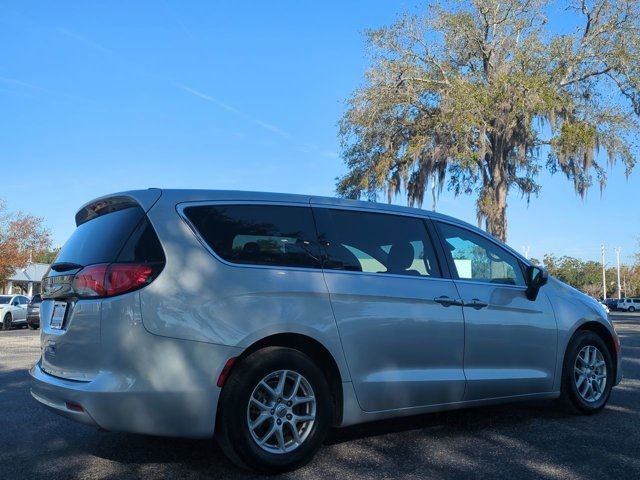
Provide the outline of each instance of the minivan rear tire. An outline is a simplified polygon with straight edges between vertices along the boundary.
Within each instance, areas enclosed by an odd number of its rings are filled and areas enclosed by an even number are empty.
[[[308,463],[322,444],[325,439],[333,418],[333,404],[328,383],[321,369],[305,354],[295,349],[284,347],[266,347],[250,354],[236,363],[221,392],[217,417],[216,438],[223,451],[231,461],[240,467],[264,474],[273,474],[294,470]],[[302,377],[315,396],[315,419],[302,443],[293,450],[285,453],[273,453],[266,451],[258,445],[249,429],[249,403],[261,381],[270,375],[284,370]],[[270,418],[268,422],[276,422]]]
[[[563,364],[563,374],[561,390],[561,400],[567,410],[573,413],[584,414],[593,414],[598,412],[603,409],[609,399],[615,378],[613,358],[609,348],[601,336],[591,331],[578,331],[574,335],[568,345]],[[606,373],[606,383],[600,397],[596,400],[592,401],[588,401],[582,396],[578,390],[575,370],[576,366],[576,360],[579,354],[589,347],[595,347],[601,356],[605,363]]]

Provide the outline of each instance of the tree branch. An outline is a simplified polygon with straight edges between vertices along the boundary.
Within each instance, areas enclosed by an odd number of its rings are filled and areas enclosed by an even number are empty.
[[[560,86],[563,87],[576,83],[579,83],[591,77],[598,76],[605,74],[611,71],[613,67],[607,67],[599,71],[591,72],[585,74],[580,77],[570,80],[560,82]]]

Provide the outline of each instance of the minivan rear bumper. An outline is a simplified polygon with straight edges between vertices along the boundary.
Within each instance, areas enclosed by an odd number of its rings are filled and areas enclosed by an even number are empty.
[[[32,378],[31,394],[39,403],[58,414],[81,423],[111,431],[167,436],[198,438],[207,438],[213,436],[218,399],[220,390],[216,385],[217,375],[228,357],[233,356],[229,348],[220,346],[217,357],[221,360],[206,371],[200,380],[189,385],[177,384],[169,386],[165,383],[159,388],[145,378],[136,378],[130,375],[120,375],[110,372],[101,372],[91,381],[79,381],[63,379],[49,374],[42,369],[40,361],[29,370]]]
[[[38,361],[29,372],[34,380],[31,390],[32,397],[46,407],[58,414],[81,423],[97,427],[99,426],[86,410],[80,411],[72,406],[71,402],[76,405],[79,396],[84,402],[85,396],[83,390],[76,388],[83,382],[73,382],[55,378],[50,376],[43,372]],[[52,384],[51,380],[55,380]]]

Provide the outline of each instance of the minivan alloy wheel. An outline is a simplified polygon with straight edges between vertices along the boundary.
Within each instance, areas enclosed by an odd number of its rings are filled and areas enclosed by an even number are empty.
[[[316,417],[316,400],[312,387],[305,377],[297,372],[290,370],[280,370],[271,373],[264,377],[254,388],[247,407],[247,423],[253,440],[262,449],[270,453],[281,454],[288,453],[298,448],[305,440],[313,428]]]
[[[574,379],[577,391],[584,400],[588,402],[597,402],[603,394],[605,390],[607,382],[607,369],[605,360],[602,354],[598,348],[592,345],[585,345],[579,352],[576,358],[574,366]]]

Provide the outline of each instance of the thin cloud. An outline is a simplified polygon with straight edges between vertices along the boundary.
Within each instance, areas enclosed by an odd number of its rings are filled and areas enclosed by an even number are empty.
[[[219,106],[225,110],[236,114],[246,116],[239,110],[234,107],[204,93],[192,88],[185,85],[179,85],[182,89],[191,94],[195,96],[205,100],[213,103]]]
[[[26,82],[11,78],[3,77],[0,76],[0,82],[8,85],[35,90],[43,90],[42,88]]]
[[[38,92],[50,98],[61,98],[98,105],[95,101],[74,95],[69,94],[56,91],[16,79],[0,76],[0,83],[13,87],[17,87],[19,89],[25,89],[30,90],[33,92]]]
[[[183,84],[179,84],[178,87],[190,94],[207,101],[213,103],[227,111],[233,113],[250,121],[270,132],[280,136],[286,139],[291,139],[292,137],[289,133],[274,125],[259,119],[255,118],[232,106],[220,100],[205,93]]]
[[[287,132],[274,125],[258,120],[256,120],[256,123],[263,128],[283,137],[284,138],[290,139],[291,135]]]
[[[0,94],[5,95],[22,97],[32,99],[37,99],[37,96],[30,93],[27,93],[27,91],[19,91],[14,89],[4,88],[0,88]]]
[[[90,48],[101,51],[110,55],[115,55],[114,51],[99,44],[73,31],[66,28],[59,27],[57,29],[58,33],[68,37]]]
[[[339,158],[339,154],[337,152],[330,150],[323,150],[317,145],[313,143],[304,143],[301,148],[301,152],[302,151],[306,153],[314,152],[318,153],[324,157],[328,158],[335,159]]]
[[[178,14],[174,11],[166,1],[163,1],[164,6],[168,13],[171,19],[176,22],[176,23],[187,37],[193,42],[195,43],[196,39],[195,37],[185,24],[180,18]]]
[[[275,125],[260,119],[255,118],[235,107],[205,93],[187,85],[177,83],[177,87],[190,94],[204,100],[214,104],[228,112],[235,114],[252,122],[264,129],[283,138],[290,140],[292,138],[291,134]],[[66,28],[58,27],[57,31],[61,34],[81,43],[88,47],[95,49],[107,54],[117,56],[116,52],[105,47],[73,31]],[[190,34],[187,29],[187,33]]]

